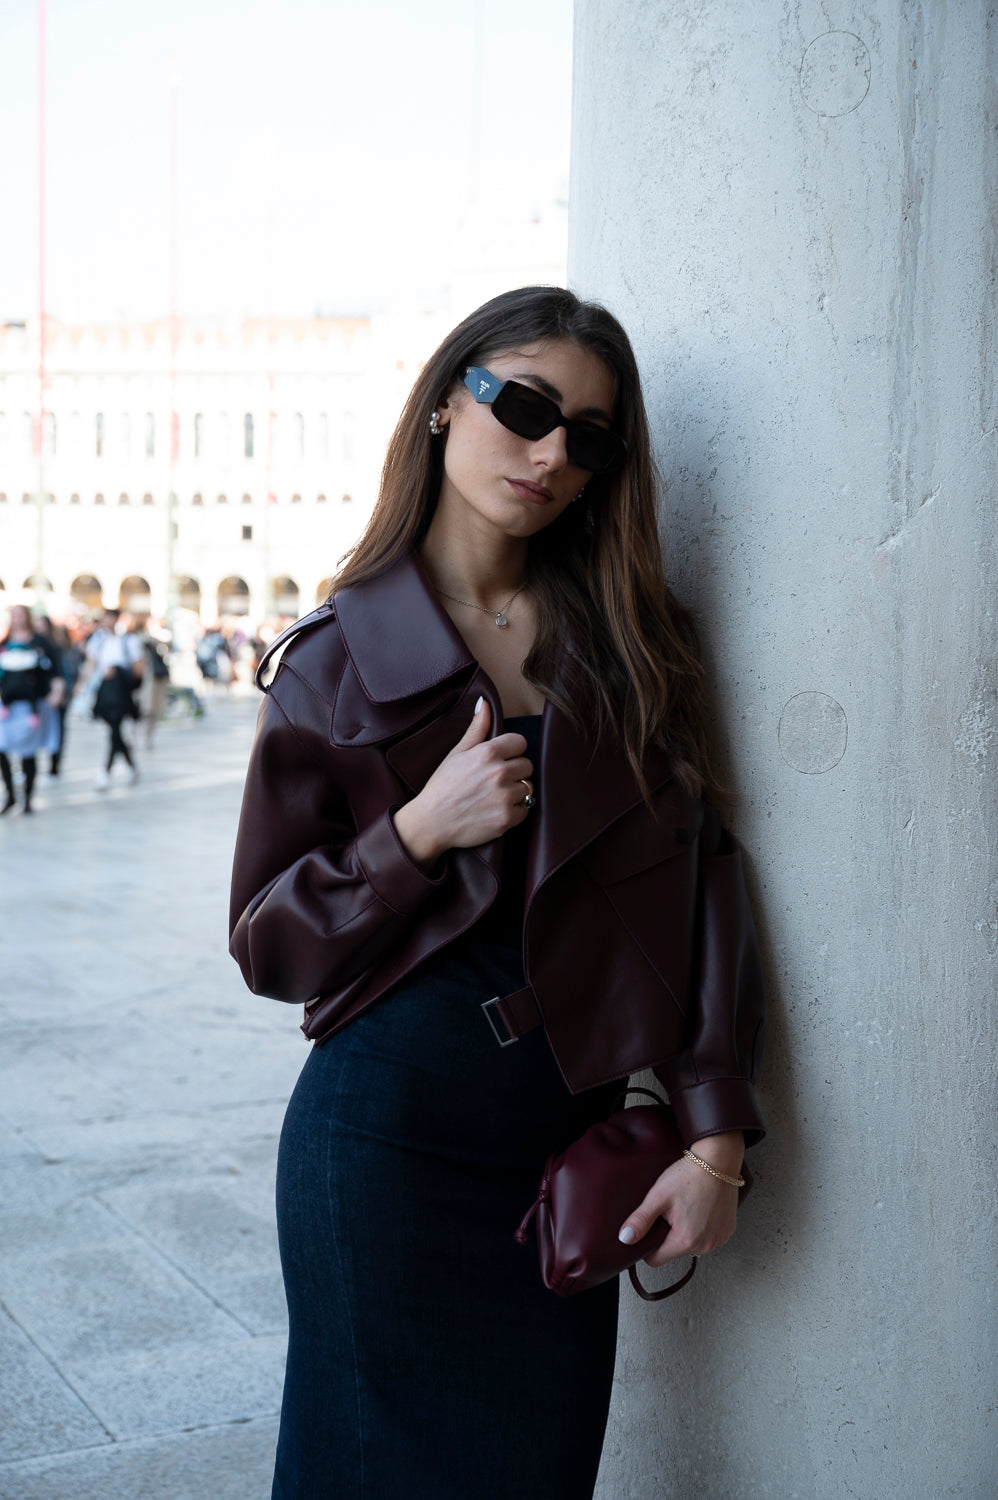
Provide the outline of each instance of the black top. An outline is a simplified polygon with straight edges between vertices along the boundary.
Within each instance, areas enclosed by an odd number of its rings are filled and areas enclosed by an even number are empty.
[[[5,707],[24,700],[34,705],[46,696],[57,673],[48,641],[36,632],[28,642],[13,641],[8,634],[0,644],[0,699]]]

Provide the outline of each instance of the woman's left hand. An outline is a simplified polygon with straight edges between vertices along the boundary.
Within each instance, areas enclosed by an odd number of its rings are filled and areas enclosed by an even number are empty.
[[[638,1207],[630,1214],[621,1229],[620,1236],[626,1243],[635,1243],[648,1232],[657,1218],[663,1217],[671,1227],[666,1239],[656,1251],[645,1258],[647,1264],[655,1267],[684,1256],[707,1254],[723,1245],[736,1230],[738,1189],[713,1176],[688,1158],[681,1157],[661,1174]],[[689,1149],[727,1175],[738,1177],[744,1149],[742,1132],[728,1132],[696,1141]]]

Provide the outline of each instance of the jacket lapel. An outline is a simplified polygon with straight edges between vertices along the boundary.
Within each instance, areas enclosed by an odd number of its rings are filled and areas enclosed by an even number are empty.
[[[432,717],[386,750],[386,760],[413,791],[421,790],[432,773],[463,735],[469,726],[478,696],[485,696],[492,710],[493,730],[490,737],[501,730],[501,708],[490,680],[480,669],[475,671],[464,687],[448,693],[436,695]]]
[[[527,900],[564,863],[594,840],[601,832],[643,800],[621,742],[604,734],[595,744],[582,736],[558,708],[548,702],[543,716],[538,784],[540,814],[532,837],[528,867]],[[644,769],[652,792],[674,775],[668,755],[654,747],[646,753]]]
[[[492,735],[501,731],[502,709],[497,692],[435,596],[417,556],[411,553],[380,576],[335,595],[334,606],[348,661],[336,689],[329,732],[335,744],[356,746],[394,740],[385,753],[390,766],[413,792],[417,792],[467,729],[478,696],[484,696],[492,711]],[[495,840],[473,851],[495,874],[501,866],[501,842]]]

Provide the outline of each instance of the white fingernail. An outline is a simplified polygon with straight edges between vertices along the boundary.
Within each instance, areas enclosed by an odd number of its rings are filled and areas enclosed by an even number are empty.
[[[618,1237],[619,1241],[625,1244],[630,1244],[634,1242],[637,1237],[635,1229],[631,1225],[626,1225],[619,1233]]]
[[[484,696],[479,696],[474,709],[474,715],[478,715],[481,710],[484,703]]]

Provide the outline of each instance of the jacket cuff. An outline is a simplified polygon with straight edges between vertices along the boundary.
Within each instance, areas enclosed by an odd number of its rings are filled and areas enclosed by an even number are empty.
[[[744,1131],[746,1147],[757,1144],[766,1135],[766,1129],[756,1101],[753,1085],[748,1080],[735,1077],[707,1080],[689,1087],[669,1090],[669,1082],[656,1071],[656,1075],[667,1089],[681,1139],[687,1148],[697,1139],[731,1130]]]
[[[394,805],[356,837],[355,844],[356,854],[370,887],[382,903],[397,913],[407,915],[414,913],[430,894],[442,886],[446,878],[446,866],[442,865],[437,876],[427,875],[410,859],[399,838],[393,822],[393,813],[398,809]]]

